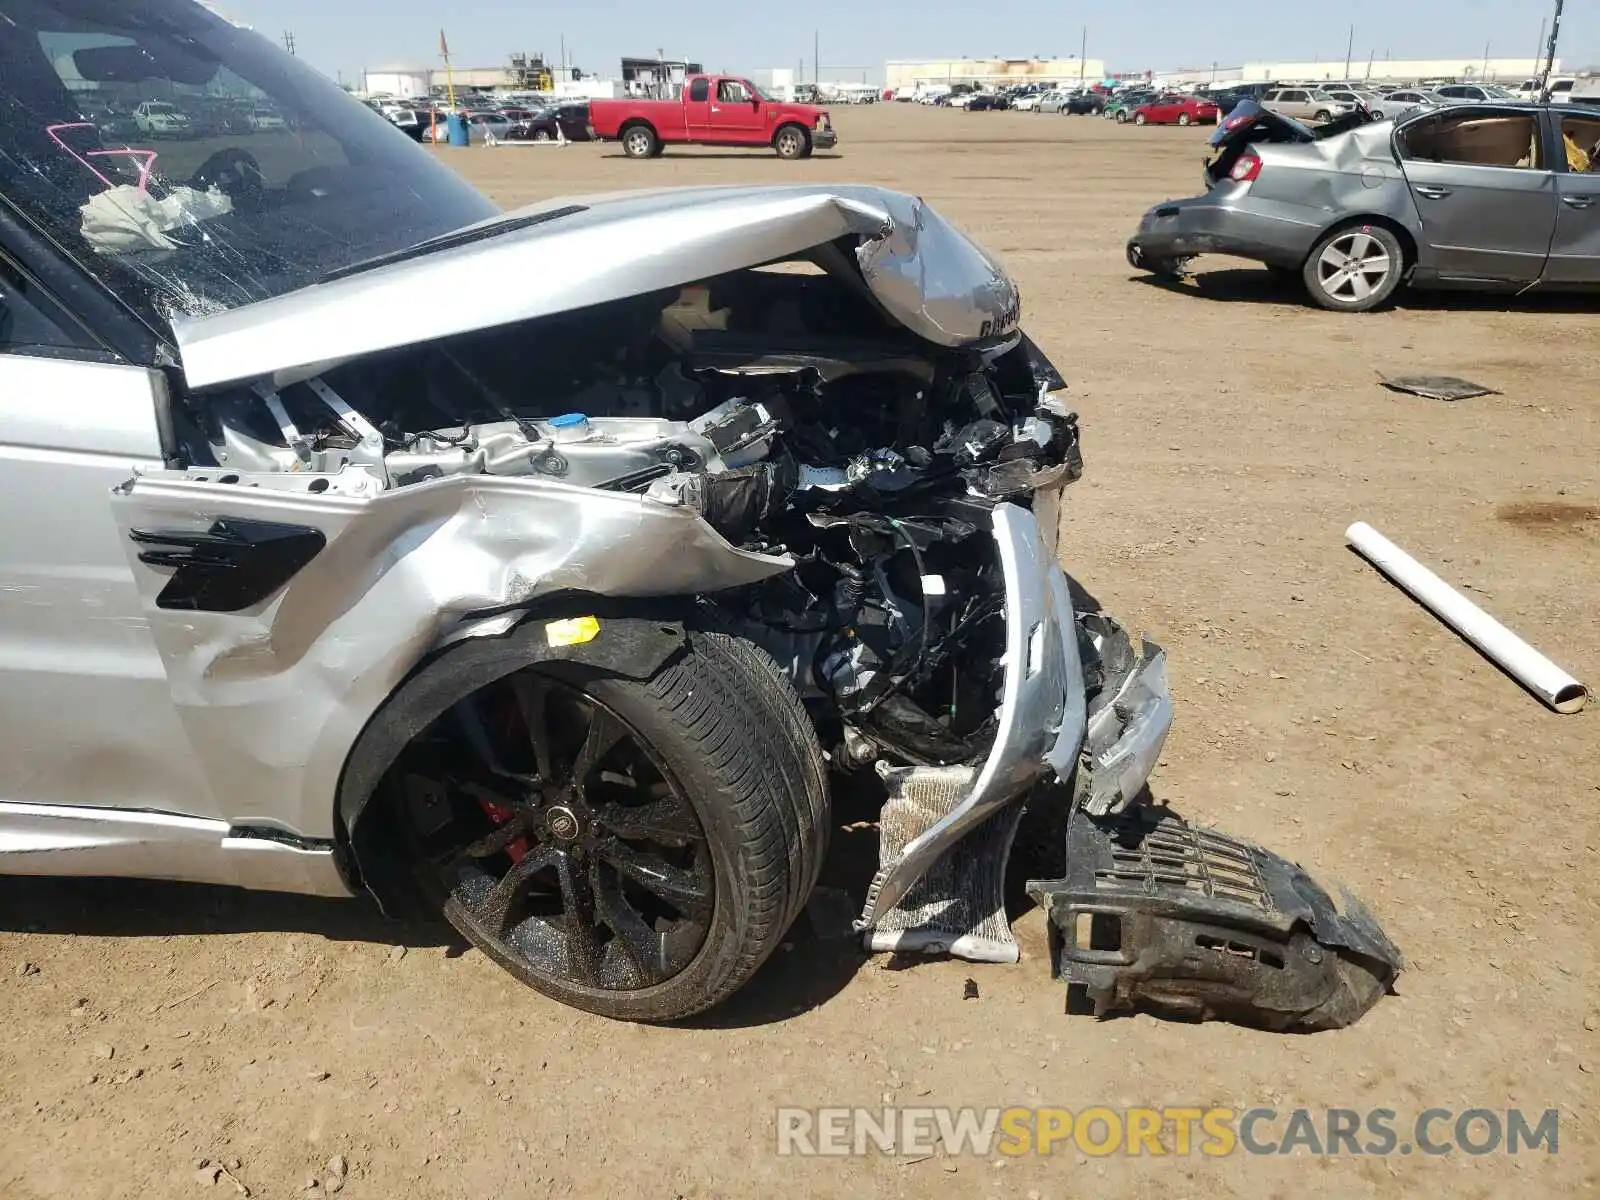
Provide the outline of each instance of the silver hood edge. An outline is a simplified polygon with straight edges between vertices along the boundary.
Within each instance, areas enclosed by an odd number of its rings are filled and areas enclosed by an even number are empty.
[[[508,231],[383,265],[214,315],[174,319],[173,328],[187,384],[196,390],[270,377],[280,386],[364,355],[571,311],[795,257],[847,236],[859,239],[855,257],[865,283],[884,311],[922,339],[952,348],[1005,336],[1020,323],[1018,288],[995,260],[916,197],[872,187],[820,186],[674,189],[558,199],[519,210],[477,229],[506,222]],[[425,324],[399,315],[438,297],[471,297]],[[552,214],[548,221],[529,226],[517,219]]]

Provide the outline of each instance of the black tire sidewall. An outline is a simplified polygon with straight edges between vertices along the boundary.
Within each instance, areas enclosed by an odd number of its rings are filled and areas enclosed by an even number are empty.
[[[711,855],[715,892],[713,913],[703,945],[687,968],[663,983],[635,991],[583,987],[546,974],[531,972],[521,961],[504,953],[494,942],[473,936],[472,930],[457,926],[478,948],[519,981],[554,1000],[582,1010],[616,1019],[648,1022],[681,1019],[703,1010],[724,997],[721,984],[739,959],[748,929],[747,886],[753,848],[728,812],[714,801],[724,786],[701,758],[677,736],[643,683],[603,677],[584,683],[583,690],[606,705],[648,744],[648,749],[667,770],[695,813],[706,836]]]
[[[806,157],[809,141],[808,135],[797,126],[790,125],[779,129],[774,140],[774,146],[780,158],[793,161]],[[784,148],[786,139],[790,137],[798,137],[799,141],[798,148],[792,153],[786,152]]]
[[[653,132],[646,127],[637,125],[623,131],[621,138],[625,155],[630,158],[643,159],[653,157],[659,144]],[[642,152],[636,152],[633,148],[636,137],[642,134],[648,141],[647,149]]]

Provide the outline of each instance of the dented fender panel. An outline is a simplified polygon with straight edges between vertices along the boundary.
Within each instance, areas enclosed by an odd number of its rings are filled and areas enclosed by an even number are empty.
[[[789,570],[792,561],[733,548],[697,514],[632,495],[600,492],[537,480],[455,476],[365,497],[196,481],[177,471],[140,476],[113,493],[112,501],[180,719],[223,812],[210,814],[236,825],[278,820],[304,837],[333,838],[333,797],[350,748],[371,716],[418,662],[472,618],[513,611],[562,592],[620,598],[694,595],[749,584]],[[158,606],[172,568],[141,561],[133,528],[205,532],[218,517],[292,524],[321,533],[327,546],[274,595],[240,612],[175,611]]]

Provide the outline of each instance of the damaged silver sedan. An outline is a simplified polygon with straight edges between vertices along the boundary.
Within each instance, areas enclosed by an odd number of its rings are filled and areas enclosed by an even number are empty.
[[[1077,423],[1055,369],[1021,332],[1017,288],[995,262],[917,199],[867,187],[721,189],[573,199],[504,215],[368,111],[258,38],[182,0],[126,5],[25,0],[0,46],[10,119],[0,134],[14,177],[0,206],[7,354],[0,357],[0,450],[8,456],[0,689],[9,737],[0,802],[0,872],[167,878],[327,895],[371,892],[388,911],[440,913],[512,974],[559,1001],[626,1020],[680,1019],[724,1000],[773,952],[809,897],[828,845],[830,778],[851,771],[883,788],[883,858],[856,927],[869,947],[1015,960],[1000,889],[1004,863],[1026,802],[1052,792],[1089,817],[1121,813],[1141,792],[1173,718],[1162,655],[1083,603],[1057,563],[1060,494],[1082,471]],[[147,149],[73,120],[74,79],[271,102],[293,126]],[[422,332],[407,310],[438,299]]]

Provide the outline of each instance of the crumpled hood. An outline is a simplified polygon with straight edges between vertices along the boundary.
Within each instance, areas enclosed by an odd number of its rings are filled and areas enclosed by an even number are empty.
[[[214,315],[174,319],[173,328],[188,384],[197,389],[271,376],[282,386],[362,355],[591,306],[790,258],[848,237],[858,239],[854,265],[882,309],[912,332],[938,346],[953,347],[1004,337],[1021,320],[1018,288],[993,259],[916,197],[872,187],[801,186],[676,189],[551,200],[474,227],[483,236],[378,265],[278,297]],[[422,301],[439,304],[439,315],[422,322],[411,315]]]

